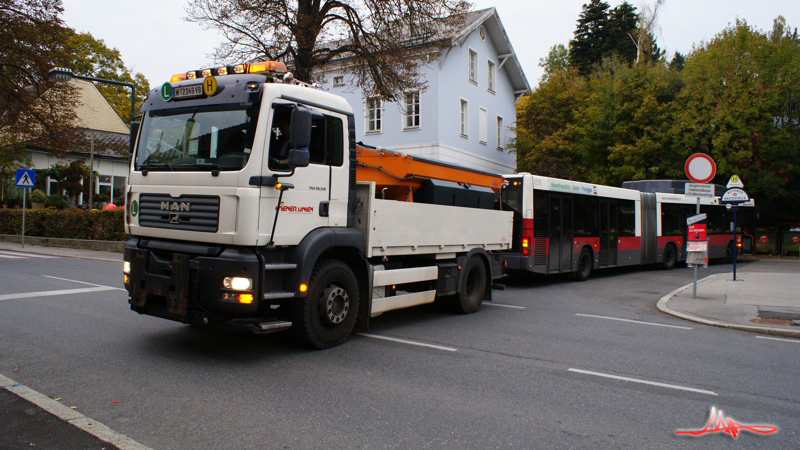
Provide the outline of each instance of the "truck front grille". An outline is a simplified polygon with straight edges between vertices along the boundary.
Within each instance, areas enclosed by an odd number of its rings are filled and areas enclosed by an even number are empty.
[[[173,197],[167,194],[141,194],[139,199],[140,207],[139,225],[145,227],[164,228],[169,229],[202,232],[216,232],[218,228],[219,209],[220,199],[216,196],[182,195],[178,197]]]

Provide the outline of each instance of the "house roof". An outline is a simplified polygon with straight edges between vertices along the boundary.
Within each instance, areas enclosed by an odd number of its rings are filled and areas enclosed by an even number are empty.
[[[491,7],[486,9],[471,12],[466,15],[464,25],[451,39],[451,46],[461,45],[472,32],[483,26],[494,44],[500,58],[499,67],[506,69],[516,94],[520,94],[530,90],[530,86],[504,27],[495,8]]]
[[[75,79],[69,81],[77,91],[78,99],[75,110],[78,127],[90,130],[94,130],[112,133],[129,134],[129,129],[92,82]]]

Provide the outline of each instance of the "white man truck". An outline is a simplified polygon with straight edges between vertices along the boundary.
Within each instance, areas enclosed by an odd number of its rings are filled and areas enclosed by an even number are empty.
[[[492,282],[502,272],[497,254],[511,248],[513,212],[495,210],[493,197],[503,178],[356,144],[353,110],[344,99],[291,79],[281,63],[269,62],[181,74],[150,93],[142,107],[142,126],[132,128],[133,150],[127,194],[124,276],[131,308],[136,312],[199,326],[263,333],[289,329],[303,343],[320,349],[341,344],[356,327],[368,328],[369,319],[387,311],[429,303],[441,298],[462,313],[476,312],[482,301],[491,300]]]

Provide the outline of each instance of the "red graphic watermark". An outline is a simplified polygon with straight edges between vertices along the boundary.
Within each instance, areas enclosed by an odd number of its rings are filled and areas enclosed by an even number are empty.
[[[674,432],[677,434],[686,434],[698,436],[710,433],[725,433],[730,435],[735,439],[741,430],[759,434],[770,434],[778,431],[778,427],[770,425],[762,425],[742,424],[737,422],[730,417],[726,418],[721,410],[717,411],[716,407],[712,407],[707,424],[704,429],[696,430],[678,430]]]

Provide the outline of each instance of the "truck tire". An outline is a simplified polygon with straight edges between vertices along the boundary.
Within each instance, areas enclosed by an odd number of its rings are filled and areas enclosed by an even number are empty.
[[[578,261],[578,266],[577,271],[575,274],[575,281],[586,281],[589,277],[591,275],[593,264],[591,252],[585,248],[581,252]]]
[[[351,268],[340,260],[325,259],[318,262],[311,276],[308,296],[298,302],[295,307],[292,319],[292,328],[295,338],[302,344],[313,348],[322,349],[336,346],[345,341],[353,329],[359,309],[359,292],[356,278]]]
[[[677,251],[674,245],[670,243],[665,248],[662,261],[661,268],[664,270],[670,270],[674,268],[676,264],[677,260]]]
[[[459,290],[452,302],[454,310],[459,313],[468,314],[476,312],[479,308],[486,294],[487,276],[486,268],[480,257],[472,256],[467,262],[461,282],[459,286]]]

